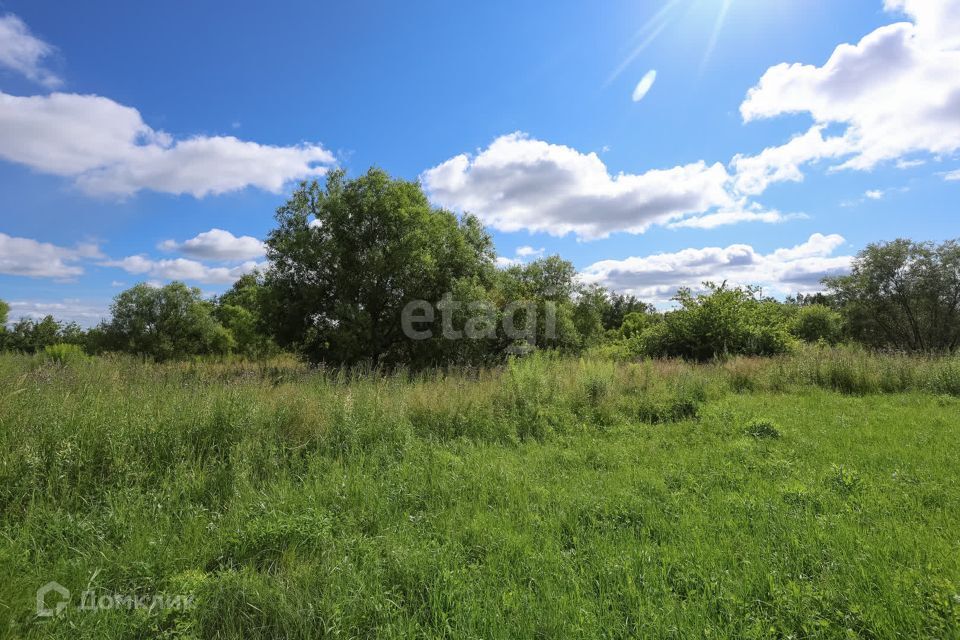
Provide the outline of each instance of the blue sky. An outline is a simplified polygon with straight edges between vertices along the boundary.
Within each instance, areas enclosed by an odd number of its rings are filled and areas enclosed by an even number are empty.
[[[372,164],[424,184],[435,204],[477,213],[492,229],[502,264],[557,252],[574,262],[583,277],[664,305],[677,288],[707,279],[760,284],[775,295],[814,290],[821,276],[842,271],[865,243],[902,237],[939,240],[955,237],[960,166],[960,0],[673,0],[591,3],[486,2],[346,3],[68,3],[4,0],[0,6],[0,298],[13,303],[12,316],[52,314],[89,325],[104,315],[113,295],[139,281],[185,280],[212,295],[263,261],[258,242],[272,226],[272,214],[296,181],[341,166],[356,176]]]

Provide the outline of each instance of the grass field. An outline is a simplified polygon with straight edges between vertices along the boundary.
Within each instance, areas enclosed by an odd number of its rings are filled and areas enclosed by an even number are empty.
[[[229,638],[388,637],[509,638],[960,638],[960,362],[811,349],[797,356],[696,366],[673,362],[618,364],[601,360],[530,358],[501,369],[415,376],[311,371],[291,361],[153,365],[127,360],[94,359],[61,365],[23,356],[0,356],[0,635],[43,638]],[[80,609],[85,590],[100,596],[188,597],[191,607]],[[71,600],[60,616],[37,618],[35,591],[50,580],[70,588]]]

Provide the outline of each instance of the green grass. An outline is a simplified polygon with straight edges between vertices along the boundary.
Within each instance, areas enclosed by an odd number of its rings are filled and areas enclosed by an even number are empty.
[[[333,637],[566,638],[572,637],[891,638],[960,638],[960,362],[813,349],[792,357],[696,366],[673,362],[618,364],[600,360],[532,358],[501,369],[415,376],[311,371],[293,362],[148,364],[95,358],[62,364],[40,357],[0,356],[0,576],[0,636],[48,638],[292,638]],[[34,592],[51,579],[71,588],[76,606],[80,593],[189,595],[196,605],[188,610],[79,610],[74,606],[50,621],[35,617]]]

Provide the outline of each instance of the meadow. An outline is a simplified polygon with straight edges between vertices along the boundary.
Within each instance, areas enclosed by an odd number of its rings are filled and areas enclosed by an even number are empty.
[[[262,363],[230,360],[153,364],[131,358],[0,355],[0,590],[0,635],[18,638],[626,638],[960,638],[960,359],[875,354],[848,348],[808,347],[793,355],[695,365],[670,360],[630,362],[542,355],[512,361],[504,367],[415,374],[313,369],[285,357]],[[81,609],[82,592],[110,598],[164,594],[189,600],[187,607]],[[72,598],[59,616],[37,617],[35,591],[52,580],[70,589]]]

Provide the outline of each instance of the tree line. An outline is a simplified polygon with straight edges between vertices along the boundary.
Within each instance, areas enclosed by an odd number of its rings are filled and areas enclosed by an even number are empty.
[[[858,342],[871,348],[934,353],[954,352],[960,345],[960,246],[955,240],[940,244],[903,240],[869,245],[858,254],[848,275],[824,280],[826,292],[779,301],[762,295],[759,289],[706,282],[704,291],[678,290],[675,308],[664,312],[636,298],[579,283],[573,263],[556,256],[498,269],[492,239],[478,219],[431,206],[419,183],[392,178],[382,170],[374,169],[352,180],[342,171],[333,171],[324,182],[303,183],[276,212],[276,225],[266,239],[268,266],[261,272],[243,276],[223,295],[205,300],[199,290],[176,281],[160,288],[141,283],[116,296],[108,320],[88,330],[47,317],[38,321],[23,319],[7,328],[9,307],[0,300],[0,348],[33,354],[66,344],[88,353],[123,352],[159,360],[234,353],[254,359],[289,350],[315,363],[419,368],[452,364],[473,365],[494,364],[513,354],[544,348],[574,353],[595,348],[621,357],[679,357],[705,361],[722,355],[772,355],[788,352],[801,342]],[[414,305],[421,309],[417,316],[405,316]]]

